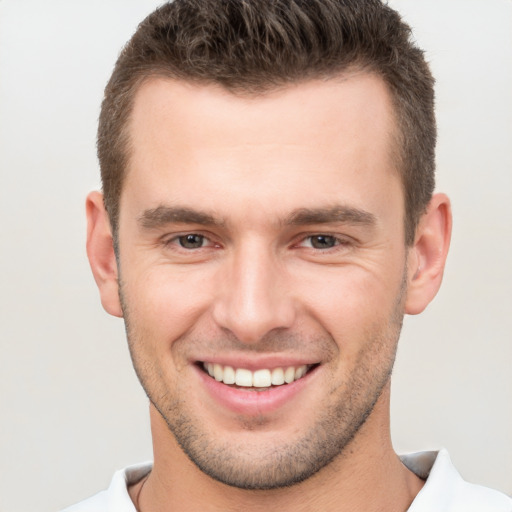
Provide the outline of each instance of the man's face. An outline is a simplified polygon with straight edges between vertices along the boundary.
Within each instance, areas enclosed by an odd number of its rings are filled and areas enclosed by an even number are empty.
[[[301,481],[339,457],[346,445],[366,428],[369,437],[379,421],[369,421],[378,414],[385,421],[388,384],[403,314],[406,260],[403,226],[404,206],[400,180],[393,163],[393,114],[387,89],[379,78],[362,72],[338,80],[310,82],[252,98],[238,97],[213,86],[197,86],[160,79],[146,83],[137,93],[131,124],[132,154],[121,198],[119,233],[119,257],[123,308],[134,365],[146,392],[185,452],[205,473],[228,484],[244,488],[273,488]]]

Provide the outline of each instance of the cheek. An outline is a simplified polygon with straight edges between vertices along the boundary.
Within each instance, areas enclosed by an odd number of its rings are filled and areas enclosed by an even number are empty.
[[[206,276],[205,272],[191,266],[183,270],[169,265],[157,265],[149,268],[145,271],[135,272],[122,278],[127,284],[124,288],[131,321],[138,329],[152,334],[151,338],[162,344],[162,339],[167,339],[169,344],[175,339],[187,333],[199,319],[213,299],[214,288],[211,276]]]
[[[334,268],[329,276],[324,276],[323,280],[311,279],[303,289],[302,294],[309,313],[335,340],[341,350],[352,352],[356,352],[359,346],[367,340],[375,337],[378,333],[386,330],[395,319],[399,300],[403,273],[397,269],[393,271],[375,270],[371,271],[367,268],[359,267]],[[322,286],[318,286],[318,282],[326,283]]]

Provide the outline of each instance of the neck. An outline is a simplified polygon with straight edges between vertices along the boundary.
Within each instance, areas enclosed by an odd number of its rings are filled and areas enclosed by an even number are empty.
[[[149,478],[130,489],[130,493],[140,512],[167,512],[173,510],[187,511],[224,512],[239,511],[256,512],[272,510],[301,512],[321,510],[325,512],[384,511],[406,511],[424,483],[402,464],[392,448],[389,430],[389,385],[377,403],[373,411],[352,441],[336,459],[306,481],[291,487],[273,490],[251,491],[231,487],[214,480],[200,471],[182,451],[159,413],[151,406],[151,420],[154,449],[154,466]]]

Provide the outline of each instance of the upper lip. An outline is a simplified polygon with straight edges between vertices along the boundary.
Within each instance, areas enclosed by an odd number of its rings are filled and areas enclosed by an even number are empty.
[[[319,359],[298,357],[279,355],[254,355],[222,356],[216,355],[201,357],[193,360],[194,363],[208,363],[219,364],[223,366],[230,366],[234,368],[242,368],[253,371],[261,369],[268,369],[294,367],[305,365],[311,366],[320,363]]]

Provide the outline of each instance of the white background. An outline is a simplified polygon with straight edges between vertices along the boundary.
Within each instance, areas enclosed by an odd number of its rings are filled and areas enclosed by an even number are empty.
[[[85,255],[84,197],[89,190],[100,186],[95,150],[95,132],[102,92],[119,50],[141,19],[159,3],[151,0],[70,1],[0,0],[0,343],[0,512],[48,512],[80,500],[107,486],[116,468],[152,457],[146,399],[138,385],[126,349],[122,322],[103,313]],[[438,157],[438,187],[452,196],[455,221],[452,248],[442,291],[424,315],[406,319],[394,379],[392,422],[395,446],[398,452],[447,447],[464,477],[512,493],[512,6],[511,0],[397,0],[392,2],[412,25],[437,78],[439,134]]]

